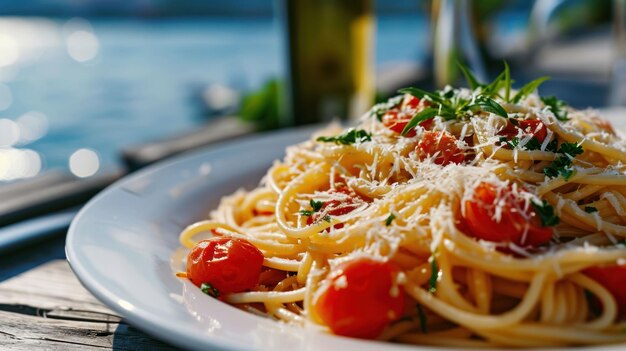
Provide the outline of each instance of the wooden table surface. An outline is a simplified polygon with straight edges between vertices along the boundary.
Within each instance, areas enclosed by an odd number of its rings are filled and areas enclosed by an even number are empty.
[[[106,307],[84,289],[73,273],[64,257],[64,237],[60,236],[52,239],[0,257],[0,350],[174,350],[175,348],[153,338],[125,323],[121,318]]]

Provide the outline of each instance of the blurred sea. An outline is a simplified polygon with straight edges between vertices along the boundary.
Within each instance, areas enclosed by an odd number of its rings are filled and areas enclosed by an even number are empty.
[[[77,150],[83,148],[94,150],[99,155],[101,168],[111,168],[118,164],[118,151],[124,147],[191,129],[206,120],[197,93],[208,85],[218,83],[244,90],[257,88],[269,78],[283,75],[285,58],[280,25],[277,20],[269,18],[244,18],[104,19],[82,20],[47,19],[26,17],[0,18],[0,50],[14,55],[0,60],[0,112],[0,121],[16,121],[23,115],[36,115],[44,131],[34,138],[20,140],[12,146],[21,149],[31,149],[40,154],[43,169],[67,168],[70,156]],[[428,51],[428,22],[424,16],[412,13],[407,15],[386,15],[378,18],[376,34],[376,65],[400,61],[422,62]]]

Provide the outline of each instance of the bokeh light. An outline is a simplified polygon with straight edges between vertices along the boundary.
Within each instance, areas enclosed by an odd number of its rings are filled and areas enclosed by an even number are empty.
[[[0,53],[2,53],[0,56],[0,67],[4,67],[9,66],[15,64],[19,60],[20,56],[20,49],[17,41],[15,37],[1,33],[0,34]]]
[[[17,123],[9,119],[4,118],[0,118],[0,147],[4,147],[4,148],[12,146],[17,143],[20,138],[20,129]]]
[[[88,177],[94,175],[98,170],[100,166],[100,161],[98,155],[95,151],[88,149],[83,148],[77,150],[70,156],[69,163],[69,167],[71,172],[78,177]]]
[[[19,142],[22,144],[27,144],[37,140],[47,134],[49,122],[46,115],[37,111],[30,111],[17,118],[16,122],[19,129]],[[0,135],[3,133],[0,129]]]
[[[99,43],[97,37],[92,32],[84,30],[77,30],[69,35],[66,41],[68,54],[75,60],[79,62],[84,62],[92,60],[97,56],[99,49]]]
[[[36,176],[41,171],[42,163],[40,155],[35,151],[27,149],[4,148],[6,149],[0,149],[0,181],[6,181]]]
[[[13,96],[11,90],[6,84],[0,83],[0,111],[5,110],[10,107],[13,101]],[[1,57],[1,53],[0,51],[0,55]]]

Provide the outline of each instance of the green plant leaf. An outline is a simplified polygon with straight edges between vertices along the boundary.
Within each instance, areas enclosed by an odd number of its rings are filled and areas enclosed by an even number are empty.
[[[413,116],[411,120],[407,124],[403,130],[401,135],[405,136],[410,130],[414,128],[420,123],[426,120],[430,119],[434,117],[438,114],[438,110],[431,108],[426,108]]]
[[[461,63],[462,62],[457,61],[457,63],[462,72],[465,77],[469,87],[472,91],[479,87],[482,87],[483,85],[474,75],[469,69],[468,67]]]
[[[516,103],[520,102],[519,101],[533,92],[544,82],[550,79],[551,78],[547,76],[543,76],[532,81],[523,86],[514,96],[511,101],[511,102]]]

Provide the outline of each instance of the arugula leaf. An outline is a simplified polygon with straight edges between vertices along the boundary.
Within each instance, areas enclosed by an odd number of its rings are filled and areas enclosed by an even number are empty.
[[[395,214],[391,213],[390,213],[388,217],[387,217],[385,221],[385,225],[387,226],[391,225],[392,221],[396,218]]]
[[[324,205],[324,201],[316,201],[313,199],[311,199],[310,202],[310,204],[314,212],[318,212],[322,207]]]
[[[468,67],[461,63],[462,62],[457,61],[457,63],[462,72],[465,77],[469,87],[472,91],[479,87],[482,87],[483,85],[474,75],[469,69]]]
[[[438,114],[438,110],[431,108],[427,108],[414,115],[404,128],[401,133],[402,136],[405,136],[407,134],[420,123],[426,120],[431,119]]]
[[[417,88],[413,87],[409,87],[407,88],[403,88],[398,90],[399,93],[408,94],[409,94],[416,97],[420,99],[423,99],[424,97],[428,97],[431,101],[436,102],[440,104],[445,104],[446,102],[443,97],[437,94],[428,92],[424,90]]]
[[[427,318],[427,317],[421,305],[420,304],[416,304],[417,309],[420,323],[420,328],[423,334],[424,332],[424,334],[428,333]]]
[[[495,95],[498,91],[503,80],[505,75],[505,72],[503,71],[489,84],[485,86],[482,90],[483,94],[488,95],[486,96],[491,96]]]
[[[598,209],[596,207],[590,206],[586,206],[585,208],[584,206],[584,211],[588,213],[591,213],[598,212]]]
[[[439,274],[439,269],[436,261],[434,255],[429,258],[429,260],[431,267],[431,276],[429,280],[429,287],[428,291],[431,293],[435,293],[437,289],[437,282]]]
[[[314,211],[308,210],[300,210],[299,213],[304,216],[312,216],[314,213]]]
[[[317,138],[316,141],[321,142],[333,142],[339,145],[348,145],[356,143],[362,143],[367,141],[371,141],[371,135],[364,130],[360,129],[356,130],[351,128],[343,134],[336,136],[326,137],[322,136]]]
[[[325,215],[323,218],[323,220],[329,223],[331,222],[331,216],[329,215]]]
[[[504,61],[504,68],[505,66],[504,73],[504,80],[505,92],[504,101],[509,102],[511,87],[512,83],[511,83],[509,66],[508,65],[506,61]]]
[[[544,82],[550,79],[550,77],[544,76],[543,76],[532,81],[523,86],[515,95],[512,99],[511,102],[516,103],[520,102],[523,98],[527,96],[533,92]]]
[[[565,102],[553,96],[547,96],[545,97],[541,97],[542,102],[549,107],[559,121],[568,121],[568,115],[567,106]]]
[[[206,294],[215,298],[217,298],[221,295],[220,294],[219,290],[215,288],[215,287],[208,283],[202,283],[200,287],[201,291]]]
[[[474,112],[479,110],[496,114],[503,117],[508,118],[508,115],[504,108],[494,100],[484,95],[481,95],[476,98],[475,103],[467,106],[466,108]]]
[[[542,203],[538,203],[532,200],[532,205],[535,211],[540,217],[543,226],[554,226],[560,223],[560,218],[555,215],[554,208],[544,200]]]

